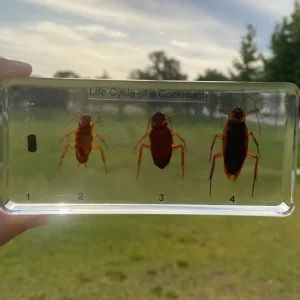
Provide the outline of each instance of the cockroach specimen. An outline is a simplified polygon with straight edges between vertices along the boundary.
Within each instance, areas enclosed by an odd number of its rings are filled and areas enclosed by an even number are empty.
[[[80,111],[82,115],[79,120],[72,116],[72,119],[75,119],[78,123],[78,128],[69,132],[65,133],[65,136],[61,139],[60,143],[67,137],[74,133],[75,133],[75,141],[72,143],[68,143],[64,148],[61,155],[60,162],[58,169],[59,170],[61,166],[64,157],[65,157],[68,147],[73,147],[76,151],[75,155],[78,162],[78,168],[80,164],[84,164],[87,169],[87,161],[92,149],[99,149],[101,154],[105,169],[107,174],[107,170],[105,162],[105,158],[103,150],[101,146],[93,143],[94,138],[96,137],[105,144],[108,150],[108,148],[102,136],[98,134],[93,131],[93,127],[95,124],[100,122],[105,119],[99,120],[99,116],[97,121],[92,121],[91,116],[92,115],[84,114]]]
[[[136,179],[138,178],[142,158],[143,148],[150,149],[154,164],[161,169],[164,169],[169,163],[172,156],[172,152],[177,149],[181,149],[181,151],[182,181],[184,177],[184,152],[186,152],[186,144],[184,139],[177,133],[173,131],[172,126],[170,121],[171,129],[168,126],[171,115],[164,114],[160,112],[155,112],[151,118],[144,116],[143,117],[148,120],[148,124],[146,132],[140,139],[134,149],[134,153],[140,143],[148,136],[149,136],[150,143],[143,143],[139,149],[138,166],[137,174]],[[173,138],[175,135],[181,140],[184,145],[180,144],[173,144]],[[150,132],[148,132],[148,128],[150,123],[152,128]]]
[[[240,107],[236,107],[229,113],[219,112],[229,116],[223,129],[223,134],[216,134],[212,143],[210,151],[210,162],[211,160],[212,152],[216,138],[222,138],[222,150],[224,150],[214,154],[209,178],[210,182],[210,197],[211,195],[211,186],[215,163],[215,159],[218,158],[223,157],[224,171],[228,179],[235,182],[239,175],[243,166],[246,157],[255,158],[254,178],[252,188],[252,198],[254,194],[254,186],[257,179],[258,161],[258,155],[248,152],[248,148],[249,136],[252,136],[254,142],[257,148],[259,156],[261,157],[257,140],[252,132],[249,132],[245,122],[246,116],[255,112],[259,123],[257,113],[260,109],[255,109],[246,114]],[[255,106],[255,103],[252,98],[250,96]]]

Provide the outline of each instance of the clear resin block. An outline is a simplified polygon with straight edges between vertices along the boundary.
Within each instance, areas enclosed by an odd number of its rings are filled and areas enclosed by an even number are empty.
[[[1,145],[0,156],[1,210],[13,214],[175,214],[222,215],[287,216],[294,210],[294,188],[297,163],[298,105],[299,90],[297,86],[287,83],[192,82],[182,81],[131,81],[43,78],[5,79],[0,84],[0,133]]]

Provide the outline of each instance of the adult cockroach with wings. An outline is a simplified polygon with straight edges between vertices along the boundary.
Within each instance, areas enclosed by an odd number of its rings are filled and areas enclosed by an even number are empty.
[[[234,182],[239,176],[245,161],[246,157],[255,159],[254,174],[252,188],[252,198],[253,196],[255,183],[257,179],[259,157],[260,156],[259,147],[257,140],[253,133],[249,131],[245,121],[247,116],[252,113],[256,113],[257,119],[259,124],[257,113],[260,110],[256,108],[254,100],[249,96],[254,103],[255,109],[247,113],[246,113],[239,107],[234,107],[230,113],[219,112],[229,116],[223,129],[223,134],[216,134],[213,140],[210,151],[210,162],[211,160],[213,147],[217,138],[222,138],[222,151],[218,152],[214,154],[209,178],[210,182],[210,196],[211,194],[212,179],[214,171],[216,158],[224,157],[223,158],[224,171],[228,179]],[[258,154],[248,152],[249,135],[251,136],[257,148]]]

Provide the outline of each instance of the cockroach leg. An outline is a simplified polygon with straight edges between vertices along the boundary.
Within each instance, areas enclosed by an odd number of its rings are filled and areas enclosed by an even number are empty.
[[[78,130],[71,130],[73,131],[68,131],[70,132],[65,133],[64,137],[60,140],[60,143],[67,137],[76,132]]]
[[[107,170],[104,153],[102,147],[100,145],[92,144],[92,149],[99,149],[101,154],[102,159],[105,169],[105,170],[107,174]]]
[[[210,182],[210,197],[211,195],[211,187],[213,174],[215,166],[215,162],[216,158],[219,158],[223,156],[223,151],[221,151],[219,152],[215,154],[214,153],[212,165],[211,168],[211,170],[209,178]]]
[[[187,152],[186,147],[186,142],[178,133],[174,132],[172,133],[174,137],[175,136],[179,139],[181,140],[184,145],[184,149],[186,153]]]
[[[61,155],[60,162],[58,169],[58,172],[62,164],[62,162],[66,154],[68,147],[72,147],[75,148],[75,143],[70,143],[68,144],[64,147]]]
[[[257,155],[253,153],[247,152],[247,157],[251,158],[255,158],[256,159],[254,171],[254,176],[252,188],[252,198],[254,194],[254,189],[255,183],[257,180],[258,165],[258,161],[259,159]]]
[[[139,174],[140,167],[142,158],[143,148],[151,149],[150,148],[150,144],[142,144],[139,151],[138,163],[138,167],[136,179],[138,178]]]
[[[92,134],[93,138],[97,137],[100,141],[102,141],[107,148],[108,149],[109,149],[106,143],[105,142],[104,138],[100,135],[96,133],[93,132]]]
[[[219,134],[216,134],[214,137],[210,150],[210,157],[209,161],[211,161],[212,151],[217,137],[218,138],[223,138],[223,135]]]
[[[184,174],[184,165],[185,161],[184,157],[185,159],[184,154],[184,148],[182,144],[174,144],[173,146],[172,144],[172,149],[173,151],[177,149],[181,149],[181,159],[182,175],[182,180],[183,182]]]
[[[135,147],[133,152],[135,152],[137,147],[138,147],[141,142],[150,134],[148,133],[147,133],[143,135],[138,142]]]
[[[257,150],[260,158],[261,156],[259,150],[259,146],[257,141],[256,138],[252,132],[248,133],[248,137],[249,136],[251,135],[254,142],[257,148]]]

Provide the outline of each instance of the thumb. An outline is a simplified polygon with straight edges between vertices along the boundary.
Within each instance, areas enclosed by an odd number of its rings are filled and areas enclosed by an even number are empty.
[[[27,77],[31,75],[32,71],[32,66],[28,63],[16,60],[14,60],[4,57],[0,56],[0,81],[4,78],[11,77]]]
[[[0,247],[8,242],[15,237],[23,233],[28,230],[48,224],[49,220],[48,216],[40,215],[30,215],[18,216],[6,214],[0,210]]]

